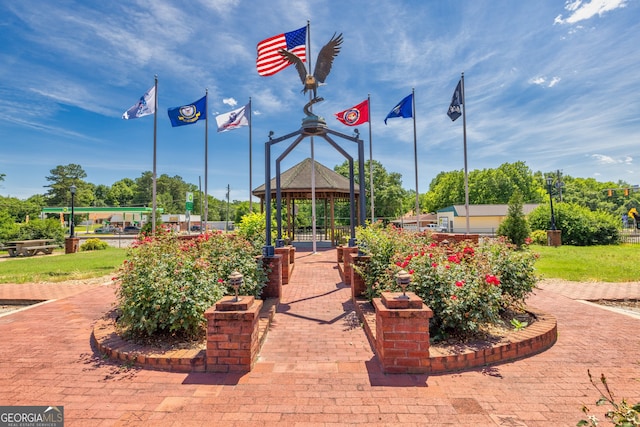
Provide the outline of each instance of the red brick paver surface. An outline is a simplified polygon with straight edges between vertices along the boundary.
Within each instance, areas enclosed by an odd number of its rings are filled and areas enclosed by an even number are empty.
[[[604,372],[616,397],[640,402],[640,319],[582,303],[576,300],[604,294],[607,287],[616,287],[616,297],[640,298],[640,284],[611,285],[599,283],[577,285],[566,282],[545,281],[529,301],[530,305],[558,317],[559,341],[548,351],[519,361],[456,374],[430,375],[383,375],[352,309],[349,290],[340,280],[334,249],[313,254],[299,251],[290,284],[284,286],[284,295],[254,370],[247,374],[185,374],[146,370],[115,364],[95,354],[90,345],[91,324],[113,306],[115,288],[111,283],[80,285],[51,297],[57,300],[0,317],[0,405],[64,405],[66,426],[171,426],[334,425],[517,426],[574,426],[582,416],[580,408],[584,402],[601,414],[593,403],[600,397],[588,382],[587,368],[597,376]],[[17,298],[39,299],[43,296],[25,296],[21,285],[0,285],[0,299]],[[50,284],[30,285],[33,293],[53,292]]]

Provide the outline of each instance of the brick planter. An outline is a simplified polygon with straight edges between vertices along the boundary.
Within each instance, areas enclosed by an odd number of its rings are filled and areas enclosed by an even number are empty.
[[[258,325],[259,315],[263,302],[251,296],[242,296],[240,301],[235,302],[235,297],[226,296],[204,313],[207,323],[206,372],[247,372],[251,370],[256,360],[259,348],[259,329]]]
[[[262,289],[262,293],[261,295],[263,299],[272,298],[280,299],[282,292],[282,255],[274,255],[276,256],[268,257],[260,256],[259,259],[265,269],[269,268],[271,270],[268,274],[266,286]]]
[[[462,371],[489,365],[526,358],[544,351],[552,347],[557,340],[557,321],[555,317],[532,308],[526,308],[528,312],[536,318],[535,322],[523,330],[511,332],[498,342],[475,343],[458,346],[454,349],[447,350],[438,346],[430,346],[430,374]],[[378,352],[378,332],[376,306],[365,300],[359,299],[354,301],[357,314],[363,325],[364,330],[373,348]]]
[[[285,285],[289,283],[290,274],[291,270],[290,257],[290,249],[287,247],[275,247],[275,254],[281,256],[282,272],[282,284]]]
[[[344,261],[343,266],[343,275],[344,275],[343,279],[345,284],[349,286],[351,285],[352,267],[353,257],[358,255],[358,246],[352,247],[343,247],[343,257]]]
[[[354,300],[363,296],[366,290],[366,285],[363,277],[357,272],[355,268],[351,268],[351,282],[352,298]],[[363,255],[352,257],[353,261],[353,266],[356,266],[360,268],[365,268],[370,261],[371,257]]]
[[[431,364],[429,352],[429,319],[434,316],[432,310],[423,304],[423,300],[410,291],[406,293],[407,299],[399,299],[402,293],[383,292],[381,298],[377,298],[372,301],[376,311],[376,352],[381,363],[383,372],[393,374],[418,374],[431,372]]]

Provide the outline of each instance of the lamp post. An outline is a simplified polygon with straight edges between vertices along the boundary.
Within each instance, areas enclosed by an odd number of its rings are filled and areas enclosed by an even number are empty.
[[[71,238],[75,237],[74,222],[74,199],[77,187],[75,185],[71,185],[70,189],[71,195],[71,207],[70,228],[70,236]]]
[[[552,193],[552,188],[553,180],[551,177],[547,177],[546,180],[550,201],[551,217],[551,230],[555,231],[556,229],[555,219],[553,206]]]

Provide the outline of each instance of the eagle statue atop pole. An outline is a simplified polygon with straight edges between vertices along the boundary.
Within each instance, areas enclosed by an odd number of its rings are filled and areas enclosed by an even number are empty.
[[[317,88],[324,83],[331,70],[334,59],[338,54],[343,40],[341,33],[337,37],[335,32],[331,39],[319,52],[313,75],[308,72],[302,60],[296,55],[288,51],[282,49],[278,52],[291,63],[295,66],[303,85],[302,92],[306,94],[308,91],[312,91],[313,97],[309,103],[305,106],[304,110],[307,115],[311,115],[307,107],[324,99],[317,96]]]

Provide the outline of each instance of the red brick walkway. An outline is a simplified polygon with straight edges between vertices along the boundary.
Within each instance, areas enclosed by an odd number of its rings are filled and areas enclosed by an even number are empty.
[[[55,301],[0,317],[0,405],[64,405],[66,426],[163,426],[340,425],[519,426],[574,426],[581,417],[581,404],[593,405],[599,396],[588,383],[587,368],[597,375],[604,372],[616,396],[640,402],[640,319],[608,311],[575,300],[602,293],[611,285],[544,282],[528,303],[558,318],[559,341],[548,351],[527,359],[468,372],[428,376],[383,375],[352,311],[349,289],[340,281],[334,249],[316,253],[298,252],[291,284],[285,285],[282,303],[253,372],[244,375],[186,374],[144,370],[114,364],[93,353],[89,339],[93,322],[104,314],[116,300],[112,283],[79,285],[54,296]],[[616,286],[618,296],[640,298],[640,283]],[[0,285],[1,300],[25,289],[21,285]],[[51,285],[30,285],[33,293],[53,292]]]

